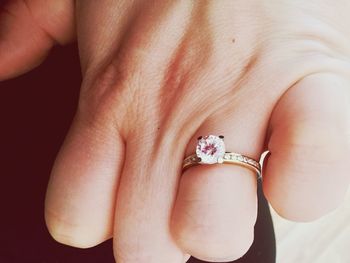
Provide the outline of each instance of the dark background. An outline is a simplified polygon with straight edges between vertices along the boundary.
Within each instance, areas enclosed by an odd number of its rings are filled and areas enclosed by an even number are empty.
[[[45,62],[39,67],[27,74],[11,80],[0,82],[0,163],[1,167],[0,174],[0,263],[113,263],[112,246],[111,240],[91,249],[80,249],[68,247],[57,243],[50,236],[46,228],[44,220],[44,204],[45,192],[52,165],[71,123],[77,104],[81,79],[77,49],[75,45],[64,47],[56,47]],[[259,204],[258,219],[255,229],[255,241],[246,255],[235,262],[240,263],[275,263],[275,240],[271,217],[266,201],[262,195],[259,182]],[[191,258],[190,263],[203,262]]]

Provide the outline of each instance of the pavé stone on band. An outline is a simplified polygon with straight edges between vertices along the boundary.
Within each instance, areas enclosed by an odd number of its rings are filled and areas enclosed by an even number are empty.
[[[196,150],[196,154],[193,154],[185,158],[183,162],[183,171],[193,166],[201,164],[213,164],[217,163],[230,164],[234,164],[243,166],[256,172],[257,176],[257,179],[261,179],[261,167],[259,162],[251,158],[244,155],[238,153],[228,152],[225,151],[224,136],[220,135],[221,136],[211,135],[205,136],[199,136]]]

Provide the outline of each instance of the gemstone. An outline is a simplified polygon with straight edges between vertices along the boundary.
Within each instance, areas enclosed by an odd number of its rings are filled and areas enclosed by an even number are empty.
[[[218,163],[223,161],[223,159],[225,152],[225,147],[223,139],[218,136],[213,135],[209,135],[207,136],[203,136],[200,140],[199,138],[196,150],[197,157],[201,159],[201,163],[210,164]]]

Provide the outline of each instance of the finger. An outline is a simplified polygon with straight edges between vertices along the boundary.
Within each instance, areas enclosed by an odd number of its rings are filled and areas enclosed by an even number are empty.
[[[123,132],[126,143],[125,161],[118,188],[116,203],[114,237],[114,253],[117,262],[163,262],[174,263],[185,262],[188,257],[177,245],[174,241],[170,231],[169,224],[172,208],[176,194],[180,166],[184,147],[177,147],[178,140],[174,143],[178,133],[179,126],[178,121],[184,117],[178,114],[178,110],[166,106],[168,99],[163,99],[165,93],[167,98],[172,97],[172,90],[178,87],[172,80],[175,74],[171,63],[176,53],[180,52],[183,45],[181,41],[185,30],[191,20],[192,3],[185,1],[176,2],[170,1],[162,1],[156,8],[152,5],[143,6],[142,12],[133,26],[133,30],[129,31],[127,39],[123,39],[125,44],[118,52],[117,58],[122,53],[122,58],[118,60],[117,72],[122,71],[122,80],[118,82],[118,91],[125,91],[126,96],[122,102],[129,113],[126,118]],[[152,92],[144,92],[145,87]],[[118,33],[112,37],[118,39]],[[168,77],[171,81],[163,82]],[[129,90],[134,90],[132,95]],[[172,34],[166,34],[170,30]],[[115,70],[116,66],[110,67]]]
[[[172,218],[172,230],[175,238],[186,252],[202,260],[213,261],[223,261],[234,260],[244,255],[252,244],[254,237],[254,227],[257,216],[257,177],[255,172],[241,166],[228,164],[214,164],[212,165],[200,165],[189,168],[182,175]],[[235,106],[235,110],[227,109],[212,116],[203,124],[190,141],[186,151],[186,156],[194,153],[198,136],[213,134],[221,134],[225,136],[225,145],[226,151],[237,152],[259,160],[262,150],[265,133],[264,124],[264,113],[257,114],[258,107],[250,107],[246,103],[245,107]],[[261,120],[255,117],[260,116]]]
[[[178,171],[174,161],[180,159],[179,152],[174,149],[174,145],[170,145],[166,152],[162,149],[163,154],[159,154],[160,150],[155,148],[159,143],[152,142],[143,131],[151,129],[139,126],[140,132],[136,132],[127,142],[125,163],[121,177],[120,185],[118,191],[115,219],[114,241],[115,257],[117,262],[184,262],[186,256],[177,246],[170,233],[169,226],[169,222],[172,206],[176,192],[177,178]]]
[[[114,127],[107,126],[108,121],[99,115],[98,119],[104,122],[91,121],[91,117],[88,122],[86,118],[77,116],[55,162],[47,191],[45,213],[46,222],[51,235],[59,242],[72,246],[85,248],[93,246],[104,241],[112,236],[115,198],[118,181],[118,177],[123,161],[123,142]]]
[[[307,77],[288,90],[279,101],[273,112],[270,125],[271,131],[268,146],[271,153],[266,166],[266,175],[263,182],[264,193],[278,214],[285,218],[295,221],[312,221],[335,209],[341,203],[349,184],[350,178],[348,168],[349,155],[350,107],[350,100],[349,83],[342,78],[331,74],[324,73]]]
[[[0,81],[9,78],[14,77],[31,69],[40,64],[55,43],[65,44],[74,38],[74,0],[13,0],[4,5],[0,11]]]

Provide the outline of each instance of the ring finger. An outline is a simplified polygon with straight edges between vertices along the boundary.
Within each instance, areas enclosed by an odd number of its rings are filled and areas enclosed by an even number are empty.
[[[219,261],[237,259],[245,254],[254,240],[254,227],[257,215],[257,196],[256,192],[257,186],[256,176],[252,170],[238,165],[200,165],[186,169],[182,176],[172,218],[172,231],[180,246],[188,253],[202,260]],[[252,113],[252,107],[236,107],[242,110],[237,110],[233,113],[221,112],[210,117],[200,128],[192,138],[186,150],[186,156],[193,154],[199,136],[211,134],[225,135],[225,143],[226,151],[238,152],[259,161],[263,146],[265,133],[264,123],[256,120],[254,116],[262,116]],[[249,112],[239,112],[249,108]],[[240,116],[253,116],[247,119]]]

